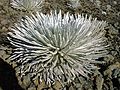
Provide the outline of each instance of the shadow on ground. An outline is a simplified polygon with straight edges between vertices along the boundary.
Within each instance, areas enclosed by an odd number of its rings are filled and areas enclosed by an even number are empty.
[[[20,86],[18,83],[18,81],[15,74],[15,70],[11,67],[13,66],[11,66],[4,61],[0,58],[0,86],[2,89],[3,90],[25,90],[21,87]]]

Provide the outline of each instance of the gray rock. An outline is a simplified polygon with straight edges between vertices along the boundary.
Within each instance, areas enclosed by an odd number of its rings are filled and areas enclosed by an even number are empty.
[[[4,90],[1,88],[0,86],[0,90]]]

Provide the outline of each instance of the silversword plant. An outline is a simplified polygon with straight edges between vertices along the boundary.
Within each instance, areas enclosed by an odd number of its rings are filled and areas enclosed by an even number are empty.
[[[11,3],[12,7],[20,10],[29,11],[27,12],[35,11],[33,12],[37,11],[40,11],[42,7],[42,4],[44,0],[12,0]]]
[[[58,14],[55,10],[55,12],[51,12],[50,14],[36,13],[36,15],[32,15],[31,17],[26,16],[25,19],[18,23],[12,28],[10,29],[14,32],[10,32],[9,35],[8,39],[10,40],[10,43],[16,47],[14,50],[13,55],[11,55],[11,60],[16,62],[18,63],[18,67],[19,69],[17,73],[20,73],[22,77],[23,76],[28,74],[33,78],[34,76],[34,79],[39,77],[39,81],[45,80],[46,84],[50,85],[56,81],[57,80],[61,83],[63,84],[71,82],[76,78],[82,76],[87,77],[97,69],[99,68],[95,65],[99,63],[102,63],[102,61],[98,61],[97,59],[106,55],[107,54],[107,50],[106,49],[108,45],[106,45],[105,31],[104,28],[106,26],[106,22],[102,21],[97,21],[96,19],[92,19],[90,15],[90,17],[77,14],[74,15],[67,13],[63,15],[61,14],[61,10]]]

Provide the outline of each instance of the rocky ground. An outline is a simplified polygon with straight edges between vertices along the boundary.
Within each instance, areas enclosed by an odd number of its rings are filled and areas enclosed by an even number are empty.
[[[78,83],[77,79],[72,83],[63,88],[65,89],[63,90],[120,90],[120,0],[77,0],[80,2],[78,3],[74,3],[75,0],[45,0],[42,10],[43,13],[49,13],[50,10],[59,10],[61,9],[63,13],[68,12],[75,14],[73,13],[83,13],[88,15],[92,15],[92,17],[96,18],[99,20],[103,20],[107,22],[108,22],[108,27],[106,27],[106,32],[107,30],[106,36],[108,39],[108,43],[111,44],[110,52],[107,58],[103,58],[108,62],[104,65],[100,65],[101,69],[98,71],[96,71],[95,75],[93,75],[92,80],[88,81],[81,77],[81,83]],[[40,84],[37,80],[32,82],[29,76],[25,76],[22,80],[19,76],[17,76],[14,68],[15,64],[10,63],[9,56],[12,52],[12,47],[6,37],[7,37],[7,33],[10,31],[10,27],[14,25],[18,21],[28,13],[23,11],[22,11],[12,8],[10,4],[10,0],[0,0],[0,90],[60,90],[61,86],[56,80],[56,84],[51,87],[46,86],[44,82]]]

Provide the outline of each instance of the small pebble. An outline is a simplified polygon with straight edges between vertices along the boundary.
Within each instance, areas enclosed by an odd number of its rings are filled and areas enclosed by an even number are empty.
[[[111,7],[111,5],[107,5],[107,10],[109,10],[107,11],[112,10]]]
[[[8,24],[8,20],[2,20],[1,23],[3,25],[7,25]]]
[[[102,14],[104,15],[108,14],[104,11],[102,11]]]
[[[112,2],[116,5],[118,3],[115,1]]]

